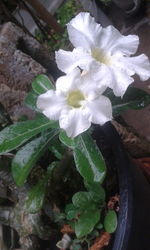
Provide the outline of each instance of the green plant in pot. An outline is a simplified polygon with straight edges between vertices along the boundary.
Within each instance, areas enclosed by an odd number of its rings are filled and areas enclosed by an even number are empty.
[[[108,193],[112,194],[117,189],[113,186],[110,192],[107,183],[107,178],[110,180],[112,176],[110,167],[111,161],[107,159],[107,151],[112,151],[112,142],[109,147],[109,131],[102,128],[123,111],[129,108],[141,109],[147,106],[150,102],[150,96],[144,91],[129,86],[134,80],[132,76],[136,73],[140,76],[141,80],[147,80],[150,76],[150,64],[148,58],[143,54],[135,57],[131,56],[136,52],[139,42],[138,37],[134,35],[122,36],[114,27],[110,26],[103,28],[93,20],[89,13],[82,13],[78,14],[67,26],[69,38],[75,48],[71,51],[60,50],[56,52],[56,61],[59,69],[66,74],[58,78],[55,85],[44,75],[40,75],[35,78],[32,84],[32,90],[27,96],[25,100],[26,105],[34,110],[37,114],[34,120],[19,122],[7,127],[0,132],[0,151],[2,155],[12,151],[14,152],[14,157],[12,161],[12,175],[17,186],[21,187],[24,185],[29,187],[28,196],[22,207],[27,213],[35,214],[42,209],[45,211],[49,198],[51,205],[53,222],[58,231],[66,225],[71,229],[71,233],[64,238],[61,234],[56,247],[63,249],[90,249],[94,243],[94,239],[107,231],[107,240],[103,246],[107,244],[111,233],[115,232],[117,225],[117,215],[115,206],[107,206],[109,200]],[[33,185],[29,180],[32,174],[33,166],[35,171],[38,164],[42,167],[42,174]],[[105,140],[106,131],[108,131],[106,138],[107,142],[103,142],[101,147],[96,138],[102,131],[102,136],[99,141]],[[96,128],[92,125],[101,126],[101,132],[95,134]]]

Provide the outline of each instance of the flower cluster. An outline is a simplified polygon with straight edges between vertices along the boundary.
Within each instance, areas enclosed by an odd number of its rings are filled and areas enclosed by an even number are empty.
[[[150,63],[146,55],[142,54],[134,57],[132,55],[136,53],[139,43],[139,38],[135,35],[124,36],[116,29],[112,25],[105,28],[95,22],[94,18],[90,16],[90,14],[85,12],[81,12],[67,24],[67,28],[70,40],[74,47],[73,51],[68,51],[60,50],[56,52],[56,61],[58,68],[66,74],[56,80],[56,90],[50,90],[39,96],[37,103],[37,107],[50,119],[59,121],[60,128],[64,129],[69,137],[75,137],[89,128],[92,123],[103,125],[106,122],[112,119],[112,106],[110,100],[106,97],[103,94],[107,87],[111,88],[116,96],[124,97],[123,96],[128,87],[134,80],[132,76],[137,73],[142,81],[144,81],[150,77]]]

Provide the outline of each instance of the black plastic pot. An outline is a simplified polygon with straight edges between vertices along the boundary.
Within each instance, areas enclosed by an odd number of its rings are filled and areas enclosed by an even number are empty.
[[[138,11],[141,4],[141,0],[112,0],[116,5],[117,6],[124,11],[126,15],[131,16],[137,13],[137,11]]]
[[[96,141],[98,146],[101,148],[102,133],[108,145],[109,145],[118,174],[119,188],[120,202],[119,207],[119,211],[118,224],[114,239],[113,246],[110,246],[106,249],[117,250],[150,250],[150,186],[140,169],[136,166],[131,163],[123,147],[122,143],[118,134],[112,124],[109,122],[102,126],[95,126],[93,136]]]

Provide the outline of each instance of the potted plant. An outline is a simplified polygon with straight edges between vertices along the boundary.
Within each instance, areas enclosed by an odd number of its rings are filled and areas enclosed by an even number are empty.
[[[134,80],[131,75],[138,73],[143,81],[150,77],[150,64],[146,56],[130,57],[136,51],[138,44],[138,36],[122,36],[112,25],[104,29],[87,13],[79,13],[68,25],[69,38],[75,47],[74,51],[67,51],[59,50],[56,54],[56,60],[58,67],[66,74],[56,80],[56,88],[46,75],[38,75],[32,83],[32,90],[27,96],[25,100],[26,105],[38,113],[34,120],[18,122],[3,129],[0,133],[0,154],[5,155],[11,151],[13,156],[11,172],[17,186],[26,187],[27,195],[19,201],[11,220],[11,226],[16,225],[13,220],[25,223],[25,229],[17,225],[16,230],[23,239],[30,234],[36,235],[40,238],[48,241],[50,249],[54,248],[52,241],[51,228],[49,224],[44,227],[40,216],[41,208],[45,218],[50,217],[54,231],[60,232],[60,228],[67,222],[71,227],[71,237],[67,235],[65,239],[60,236],[57,244],[58,248],[67,249],[92,249],[93,240],[99,233],[101,229],[109,234],[114,232],[117,226],[116,235],[107,248],[115,250],[128,250],[133,249],[140,250],[148,244],[149,239],[140,241],[138,226],[140,221],[144,222],[140,228],[142,233],[147,234],[147,228],[143,228],[149,220],[146,212],[150,205],[144,198],[143,192],[149,193],[146,182],[138,169],[131,165],[124,151],[118,135],[110,122],[112,118],[128,108],[141,109],[150,103],[150,96],[143,91],[129,86]],[[117,189],[120,196],[119,203],[118,227],[117,225],[117,216],[114,207],[108,207],[107,203],[110,198],[107,193],[112,193]],[[109,192],[106,183],[106,171],[109,178],[109,171],[113,173],[117,180]],[[145,202],[145,210],[137,210],[137,206],[141,209]],[[139,202],[135,197],[136,192],[139,187],[138,194]],[[37,172],[38,177],[34,177],[33,170]],[[21,245],[27,249],[35,249],[32,247],[28,247]],[[37,163],[41,167],[37,169]],[[145,222],[142,216],[146,216]],[[48,199],[52,200],[49,205]]]

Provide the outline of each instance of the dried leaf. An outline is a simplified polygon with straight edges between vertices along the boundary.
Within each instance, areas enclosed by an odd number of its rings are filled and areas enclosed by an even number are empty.
[[[61,233],[66,234],[70,234],[74,233],[74,231],[69,224],[66,224],[66,226],[65,224],[61,230]]]
[[[105,245],[106,247],[109,243],[111,238],[111,235],[109,233],[105,232],[104,232],[97,238],[96,239],[94,243],[90,248],[89,250],[102,250]]]

